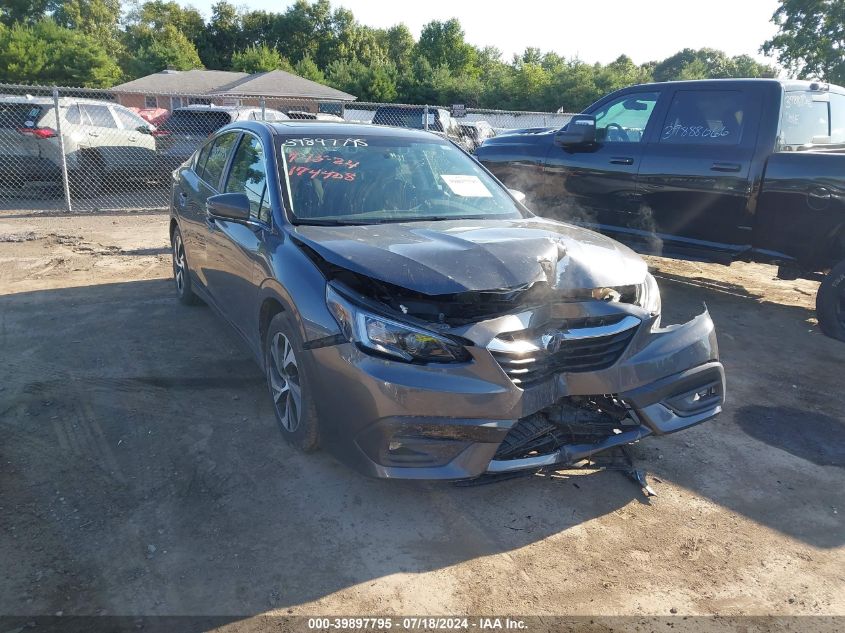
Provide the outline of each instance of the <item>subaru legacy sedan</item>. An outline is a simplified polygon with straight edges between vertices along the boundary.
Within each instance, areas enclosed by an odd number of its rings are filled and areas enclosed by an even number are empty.
[[[662,327],[660,290],[641,257],[619,243],[589,230],[534,216],[511,192],[451,141],[430,132],[388,127],[334,123],[239,122],[217,131],[173,176],[170,229],[176,290],[182,303],[206,302],[241,334],[264,372],[282,436],[303,452],[323,447],[362,472],[384,478],[473,479],[483,475],[569,464],[609,448],[689,427],[715,417],[723,407],[725,384],[713,323],[706,311],[686,324]]]

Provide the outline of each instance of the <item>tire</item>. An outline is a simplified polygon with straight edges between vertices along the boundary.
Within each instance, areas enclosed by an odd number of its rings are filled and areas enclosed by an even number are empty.
[[[284,311],[274,316],[268,328],[264,343],[265,374],[276,418],[282,433],[288,443],[305,453],[313,452],[319,448],[319,434],[318,419],[312,387],[314,383],[310,379],[301,337],[290,312]]]
[[[817,316],[821,330],[828,336],[845,342],[845,259],[832,269],[822,282],[818,292],[816,302]]]
[[[104,179],[104,169],[101,161],[96,155],[89,153],[83,153],[80,155],[78,168],[71,174],[71,192],[74,197],[81,199],[89,199],[97,196],[102,191]]]
[[[171,239],[171,247],[174,278],[177,294],[179,301],[185,305],[196,305],[202,303],[193,290],[190,276],[190,272],[184,247],[184,243],[179,228],[175,226]]]

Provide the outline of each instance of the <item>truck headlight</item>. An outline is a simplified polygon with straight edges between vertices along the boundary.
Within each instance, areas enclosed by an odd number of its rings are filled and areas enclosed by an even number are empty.
[[[653,315],[661,314],[662,305],[660,291],[655,278],[652,274],[647,273],[645,280],[638,288],[637,304]]]
[[[327,306],[337,322],[345,338],[364,350],[407,362],[435,362],[442,363],[467,361],[470,357],[464,346],[454,340],[436,333],[369,312],[345,299],[330,286],[327,286],[326,298]]]

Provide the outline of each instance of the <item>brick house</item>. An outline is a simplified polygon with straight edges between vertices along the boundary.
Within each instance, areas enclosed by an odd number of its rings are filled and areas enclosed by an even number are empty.
[[[113,87],[111,91],[122,105],[139,108],[163,108],[169,110],[186,105],[197,104],[260,106],[263,98],[266,107],[283,111],[298,110],[313,112],[323,111],[330,112],[342,109],[342,104],[356,100],[355,96],[281,70],[252,74],[224,71],[194,69],[186,71],[165,70]]]

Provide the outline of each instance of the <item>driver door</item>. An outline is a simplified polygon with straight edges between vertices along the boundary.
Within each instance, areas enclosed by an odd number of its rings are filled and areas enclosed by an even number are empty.
[[[630,222],[629,217],[638,210],[637,178],[647,135],[659,119],[655,115],[661,93],[658,89],[629,92],[600,102],[585,112],[596,117],[596,144],[562,148],[554,144],[550,150],[544,168],[544,213],[561,220],[580,224],[606,232],[617,233]]]

